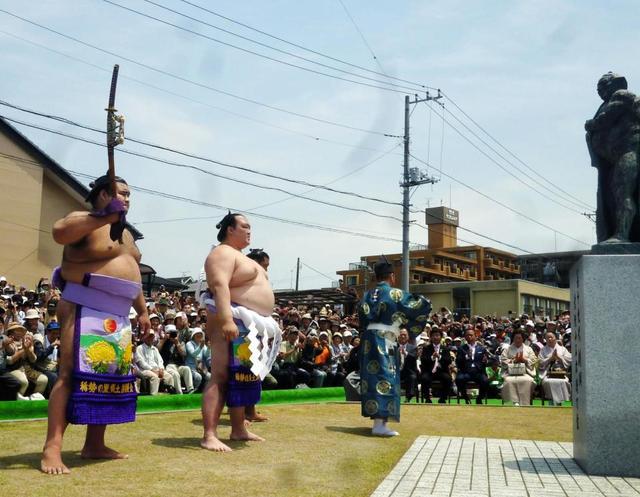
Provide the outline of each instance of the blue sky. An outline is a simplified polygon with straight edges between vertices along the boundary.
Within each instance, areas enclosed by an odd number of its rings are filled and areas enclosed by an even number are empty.
[[[296,43],[370,69],[440,89],[512,153],[511,157],[445,99],[446,119],[519,180],[504,171],[445,124],[444,133],[440,107],[416,106],[411,118],[412,152],[433,165],[428,171],[442,180],[434,186],[422,186],[412,197],[414,210],[444,204],[459,210],[461,226],[531,252],[583,249],[595,242],[594,225],[580,213],[595,205],[596,171],[590,167],[582,125],[597,109],[596,81],[609,69],[627,76],[632,91],[640,91],[640,66],[636,55],[640,14],[636,2],[542,1],[471,1],[395,2],[342,0],[378,58],[378,66],[338,0],[318,2],[194,1],[224,15]],[[330,186],[399,203],[402,150],[397,139],[332,126],[278,112],[179,81],[81,45],[0,12],[1,62],[0,99],[102,129],[112,64],[120,63],[117,106],[125,115],[128,136],[285,177],[325,184],[378,160]],[[401,134],[403,123],[403,95],[324,77],[250,55],[125,11],[100,0],[19,2],[0,0],[0,8],[110,51],[204,85],[298,113],[359,128]],[[132,184],[205,202],[247,210],[253,226],[253,246],[263,248],[271,254],[271,278],[276,288],[289,287],[297,256],[302,259],[301,288],[329,287],[336,271],[367,254],[400,252],[400,244],[293,226],[251,216],[251,208],[262,214],[400,239],[402,226],[394,220],[339,209],[118,153],[116,170]],[[142,259],[163,275],[197,274],[215,238],[215,224],[224,211],[135,192],[130,218],[144,234]],[[105,149],[20,126],[20,130],[67,169],[97,176],[107,168]],[[139,0],[113,0],[121,4],[215,38],[317,70],[326,70],[238,39]],[[193,164],[220,174],[301,194],[310,188],[248,174],[128,143],[127,148],[171,160]],[[207,14],[179,0],[153,0],[198,19],[324,63],[338,65]],[[399,218],[400,208],[318,190],[303,195]],[[101,135],[2,107],[1,114],[101,141]],[[558,231],[543,228],[449,179],[446,174]],[[459,237],[469,242],[509,249],[505,246],[459,229]],[[426,243],[427,231],[412,227],[411,243]],[[476,140],[455,116],[491,145],[504,159]],[[41,46],[93,63],[97,68],[61,56]],[[414,214],[412,218],[424,223],[424,215]],[[522,176],[515,165],[537,181]]]

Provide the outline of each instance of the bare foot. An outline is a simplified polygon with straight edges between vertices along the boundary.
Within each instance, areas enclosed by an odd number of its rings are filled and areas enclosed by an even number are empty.
[[[237,433],[231,432],[230,439],[234,441],[255,441],[260,442],[265,441],[265,439],[257,435],[250,432],[246,428],[241,432]]]
[[[81,458],[86,459],[128,459],[128,455],[119,452],[110,448],[103,446],[103,447],[91,449],[83,448],[81,452]]]
[[[60,451],[52,448],[45,448],[41,460],[41,471],[46,474],[53,475],[70,474],[70,471],[62,462]]]
[[[250,417],[245,418],[249,421],[254,422],[263,422],[268,421],[268,417],[256,412],[256,414]]]
[[[201,440],[200,445],[202,448],[216,452],[230,452],[233,450],[225,444],[220,441],[216,436],[210,435],[212,436],[205,437]]]

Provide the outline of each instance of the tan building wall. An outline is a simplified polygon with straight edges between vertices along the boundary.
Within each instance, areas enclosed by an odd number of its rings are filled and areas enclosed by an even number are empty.
[[[499,316],[504,315],[506,316],[509,310],[516,312],[518,308],[517,300],[518,294],[514,289],[499,289],[497,290],[483,289],[472,290],[472,296],[471,301],[474,314],[483,315],[491,315],[496,314]]]
[[[60,263],[63,249],[52,240],[51,229],[54,221],[74,210],[84,209],[85,206],[78,194],[74,192],[53,173],[38,163],[36,156],[20,146],[6,134],[0,132],[0,192],[2,192],[2,207],[0,211],[0,227],[2,234],[2,244],[0,244],[0,275],[5,275],[10,282],[28,287],[33,288],[42,276],[49,277],[53,268]]]
[[[524,303],[525,297],[534,302],[531,306],[535,307],[535,300],[549,304],[553,314],[558,311],[558,305],[568,308],[570,300],[570,293],[568,289],[558,288],[522,280],[502,280],[498,281],[459,282],[431,283],[411,286],[411,291],[427,296],[431,300],[434,311],[438,310],[443,306],[455,312],[456,306],[454,295],[454,289],[468,288],[472,315],[487,315],[508,316],[509,310],[518,316],[525,312],[532,313],[532,309],[525,309]],[[537,315],[544,315],[547,305],[541,305],[543,312],[538,312]]]

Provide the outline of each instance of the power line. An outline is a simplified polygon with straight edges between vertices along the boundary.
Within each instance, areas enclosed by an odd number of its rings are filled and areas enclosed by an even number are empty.
[[[18,223],[4,219],[0,219],[0,223],[3,223],[12,225],[40,232],[42,233],[51,234],[51,230],[44,230],[40,228],[26,225],[19,223]],[[0,154],[0,155],[4,155],[5,154]]]
[[[123,148],[119,148],[120,152],[154,161],[185,168],[194,169],[213,176],[260,188],[272,189],[287,192],[279,188],[262,186],[213,173],[191,165],[181,164],[166,160],[149,156],[128,150]],[[102,147],[107,147],[104,143],[99,142],[72,135],[29,123],[27,123],[0,115],[0,117],[12,122],[80,141]],[[347,210],[363,212],[373,216],[387,218],[401,222],[400,218],[378,214],[364,209],[353,208],[306,197],[286,192],[292,195],[314,202]],[[520,250],[524,252],[533,253],[529,251],[516,246],[478,233],[461,226],[460,229],[471,232],[477,235],[516,249]],[[506,206],[496,201],[496,202],[525,217],[557,233],[561,234],[586,245],[587,244],[560,232]],[[443,234],[443,233],[430,227],[418,225],[422,228],[435,233]],[[472,244],[474,243],[460,238],[463,242]],[[422,160],[412,155],[417,160],[424,163]]]
[[[518,215],[540,226],[550,230],[555,233],[561,235],[586,246],[590,246],[592,245],[572,237],[561,231],[555,229],[523,213],[484,193],[460,180],[446,173],[442,172],[442,175],[471,190],[485,198]],[[431,167],[428,163],[411,153],[411,157],[420,162],[430,167]]]
[[[541,174],[527,164],[514,153],[500,142],[466,112],[449,96],[442,91],[443,96],[453,104],[456,109],[457,109],[495,143],[499,146],[520,163],[532,172],[538,175],[545,182],[552,187],[558,190],[564,194],[572,198],[587,208],[594,210],[594,208],[585,202],[566,191],[556,184],[546,179],[544,175]]]
[[[194,17],[151,0],[141,0],[147,3],[185,18],[211,28],[271,50],[326,68],[370,81],[403,89],[413,92],[423,90],[420,88],[410,87],[376,79],[326,64],[307,58],[286,50],[281,49],[223,28]],[[193,31],[164,21],[118,4],[109,0],[102,0],[106,2],[132,12],[187,31],[198,36],[202,36],[210,40],[260,57],[304,70],[308,69],[260,54],[225,42]],[[315,71],[312,72],[330,77],[336,76]],[[361,82],[340,78],[346,81],[362,84]],[[386,90],[400,92],[397,90],[393,90],[389,88],[380,88]],[[374,86],[376,89],[381,87]]]
[[[277,221],[333,232],[344,234],[348,234],[352,233],[356,236],[378,240],[400,242],[398,239],[370,234],[375,232],[366,233],[347,230],[346,228],[314,224],[284,219],[257,213],[252,213],[254,216],[271,220]],[[146,193],[153,194],[167,198],[178,200],[187,201],[190,203],[223,209],[239,210],[235,209],[199,201],[140,187],[129,185],[132,189]],[[217,218],[217,216],[206,216],[202,217],[189,217],[159,220],[144,221],[133,223],[134,225],[151,224],[163,224],[169,222],[175,222],[197,220],[207,220]],[[459,228],[495,242],[521,251],[527,253],[533,252],[476,232],[461,226]],[[4,153],[0,153],[1,156],[31,164],[40,165],[37,161],[30,160]],[[444,234],[442,231],[416,223],[413,223],[417,226],[428,231],[440,234]],[[72,171],[68,171],[78,176],[93,179],[93,176],[83,173]],[[459,238],[460,241],[473,245],[474,242]],[[38,229],[36,228],[20,225],[26,228]],[[38,230],[48,234],[50,232],[43,230]]]
[[[475,231],[461,226],[457,226],[457,228],[462,230],[476,235],[494,242],[528,254],[533,254],[533,252],[515,245],[502,241],[480,233]],[[416,223],[412,223],[415,225],[423,229],[430,231],[435,231],[438,233],[442,233],[427,226]],[[473,244],[473,243],[465,240],[459,239],[463,242]]]
[[[192,217],[169,219],[148,221],[144,221],[134,224],[157,224],[171,222],[210,219],[215,218],[210,216],[203,217]],[[532,253],[532,252],[522,248],[479,233],[459,225],[459,228],[495,242],[521,251],[527,253]],[[399,241],[399,240],[391,238],[367,234],[368,233],[358,233],[358,236],[387,241]],[[312,226],[329,231],[333,230],[340,233],[349,233],[343,228],[317,225]],[[40,165],[35,161],[26,160],[22,158],[8,154],[0,153],[0,156],[6,157],[21,161]],[[443,235],[442,231],[415,223],[418,226],[428,231]],[[167,198],[175,198],[181,200],[184,198],[160,192],[155,192],[159,195],[165,196]],[[267,216],[262,214],[252,213],[252,215],[269,219],[277,220],[282,218],[276,218],[272,216]],[[92,176],[81,173],[70,171],[75,174],[93,179]],[[461,238],[457,238],[461,241],[473,245],[473,242]],[[210,206],[216,204],[211,204],[193,201],[201,205],[206,205]],[[146,192],[146,188],[136,187],[138,191]],[[292,220],[290,223],[296,224]]]
[[[190,1],[186,0],[179,0],[184,3],[232,23],[253,31],[286,44],[328,59],[366,72],[380,76],[384,76],[390,79],[420,87],[421,91],[428,90],[436,90],[436,88],[388,75],[383,72],[378,72],[367,68],[326,54],[321,52],[287,40],[228,17]]]
[[[373,212],[366,209],[356,208],[312,198],[290,192],[281,188],[255,184],[247,181],[229,177],[212,172],[193,165],[179,163],[151,156],[119,147],[117,151],[130,155],[181,168],[195,170],[204,174],[253,187],[267,190],[278,191],[289,194],[308,201],[346,210],[365,213],[380,218],[385,218],[401,222],[400,218]],[[0,118],[29,127],[86,143],[106,148],[106,144],[87,139],[34,124],[28,123],[1,115]]]
[[[515,174],[482,149],[455,126],[443,117],[444,122],[461,137],[492,162],[509,175],[528,188],[537,193],[546,199],[566,209],[578,214],[582,215],[582,212],[575,209],[560,202],[537,189],[533,186],[525,181],[520,177]],[[447,112],[455,119],[463,125],[470,133],[484,144],[491,150],[504,160],[504,156],[498,152],[485,141],[463,123],[452,113],[447,109],[443,107],[443,109]],[[536,182],[536,180],[525,174],[530,179]]]
[[[257,213],[252,213],[252,216],[272,221],[284,223],[317,230],[376,240],[394,242],[399,243],[399,239],[360,232],[349,228],[315,224],[302,221],[288,219]],[[237,212],[242,212],[242,209],[238,209],[234,207],[220,205],[180,196],[129,184],[128,186],[133,190],[143,193],[164,198],[225,211],[231,210]],[[140,224],[157,224],[176,221],[204,219],[217,219],[217,216],[208,216],[204,217],[197,217],[150,221],[145,221],[131,224],[137,225]],[[43,165],[37,161],[0,152],[0,156],[21,162],[39,166]],[[78,177],[94,180],[95,176],[71,170],[66,171]],[[32,229],[37,228],[28,227]]]
[[[368,87],[396,93],[406,93],[405,91],[393,88],[385,87],[330,74],[320,71],[295,64],[247,49],[218,39],[198,32],[156,17],[119,4],[110,0],[101,0],[104,2],[140,16],[166,25],[174,28],[234,49],[274,62],[315,74]],[[188,18],[193,21],[199,22],[206,24],[205,22],[181,13],[158,4],[154,3],[154,5]],[[289,55],[300,58],[300,57],[289,53]],[[148,0],[143,0],[149,3],[153,3]],[[280,50],[272,47],[273,50]],[[340,71],[339,69],[331,68],[332,69]],[[355,75],[359,77],[363,76]]]
[[[353,17],[347,8],[343,0],[338,0],[346,14],[349,19],[358,33],[364,44],[369,51],[373,59],[380,69],[382,73],[386,75],[386,73],[383,68],[373,49],[370,45]]]
[[[298,180],[260,171],[243,166],[236,165],[216,160],[189,152],[179,150],[127,136],[128,141],[164,151],[191,158],[200,160],[221,166],[291,183],[313,187],[313,189],[321,189],[334,193],[356,197],[363,200],[368,200],[388,205],[402,205],[398,202],[386,201],[378,198],[359,194],[355,192],[339,190],[323,185],[316,184],[301,180]],[[76,122],[64,117],[49,114],[29,109],[1,100],[0,105],[1,105],[26,113],[53,120],[84,129],[103,134],[107,134],[104,130]],[[288,194],[295,196],[297,194],[290,193]],[[391,150],[397,148],[396,144]],[[385,152],[381,158],[389,152]]]
[[[324,142],[349,148],[374,152],[383,152],[382,150],[368,146],[356,145],[326,138],[321,137],[304,132],[268,122],[196,99],[186,95],[166,89],[132,77],[120,74],[119,78],[128,80],[143,86],[201,105],[232,115],[238,118],[246,120],[269,127],[307,138],[317,142]],[[85,60],[51,48],[10,32],[5,31],[0,29],[0,33],[14,38],[39,48],[107,73],[111,75],[112,67],[104,68]]]
[[[384,241],[399,242],[399,239],[372,235],[352,230],[348,228],[343,228],[331,227],[300,221],[288,219],[257,213],[252,213],[252,216],[268,220],[329,232],[353,236]],[[224,211],[242,212],[242,210],[235,207],[220,205],[180,196],[129,184],[130,188],[139,192],[164,198],[217,209]],[[75,171],[69,170],[69,172],[77,176],[89,179],[94,179],[94,176]]]
[[[403,142],[400,142],[391,148],[377,157],[368,162],[361,166],[347,173],[324,184],[323,186],[327,186],[343,179],[354,174],[370,166],[389,154],[394,150],[400,146]],[[266,204],[262,204],[248,210],[249,212],[281,203],[291,199],[293,197],[289,195],[283,198]],[[301,196],[312,192],[316,190],[316,188],[311,188],[311,189],[301,192]]]
[[[335,281],[336,279],[329,276],[324,273],[321,272],[307,264],[302,261],[301,260],[301,264],[309,269],[310,269],[319,275],[324,277],[332,281]]]
[[[198,82],[135,60],[97,46],[53,29],[3,9],[0,9],[1,12],[27,23],[72,41],[106,54],[120,59],[152,71],[198,87],[204,89],[262,107],[301,118],[354,131],[381,136],[393,138],[400,138],[400,136],[389,133],[367,129],[340,123],[292,111],[245,97]]]

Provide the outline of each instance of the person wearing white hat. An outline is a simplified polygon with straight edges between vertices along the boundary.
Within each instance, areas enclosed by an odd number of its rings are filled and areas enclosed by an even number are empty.
[[[186,345],[186,353],[185,364],[191,371],[194,391],[198,389],[203,381],[206,383],[210,378],[210,374],[205,367],[202,366],[203,358],[203,352],[205,345],[205,338],[203,330],[199,327],[195,327],[192,331],[190,340]]]
[[[4,345],[7,355],[6,361],[10,374],[21,383],[17,397],[18,400],[43,400],[44,396],[42,394],[46,389],[48,382],[48,377],[36,370],[34,366],[37,360],[33,335],[23,326],[16,322],[9,324],[5,332],[6,337]],[[29,397],[24,396],[28,388],[30,383],[34,385],[34,393]]]
[[[135,356],[138,374],[142,378],[149,380],[150,384],[150,395],[157,395],[159,391],[160,381],[177,392],[180,388],[180,379],[179,375],[174,375],[165,369],[164,362],[157,347],[153,345],[155,334],[154,330],[150,330],[143,336],[143,343],[137,346]]]

